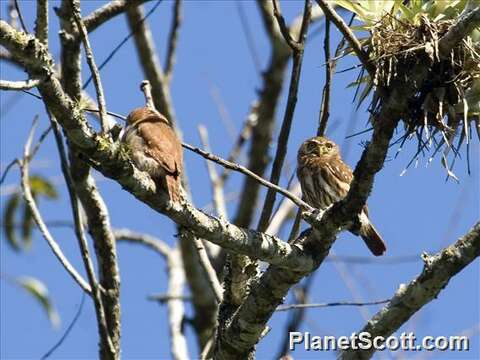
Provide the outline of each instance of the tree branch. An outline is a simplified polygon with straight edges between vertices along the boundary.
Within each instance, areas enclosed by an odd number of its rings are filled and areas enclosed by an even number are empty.
[[[456,44],[473,31],[474,28],[480,26],[480,7],[476,6],[473,10],[462,13],[454,25],[452,25],[444,36],[439,40],[438,45],[439,51],[441,57],[448,57],[450,52]]]
[[[11,90],[15,91],[32,89],[33,88],[37,86],[40,82],[40,80],[36,79],[27,79],[29,80],[21,81],[12,81],[0,80],[0,89],[3,90]]]
[[[182,143],[183,147],[191,151],[196,153],[209,160],[217,163],[228,169],[236,171],[241,173],[253,179],[257,182],[269,188],[276,192],[280,193],[288,198],[298,206],[310,211],[313,211],[313,208],[295,195],[279,186],[268,181],[257,175],[251,171],[247,168],[235,163],[225,160],[221,158],[216,155],[212,154],[188,144]]]
[[[109,124],[107,119],[105,99],[100,77],[97,66],[96,66],[93,54],[89,40],[87,30],[81,19],[80,5],[78,0],[71,0],[72,11],[72,15],[79,29],[80,35],[85,49],[86,59],[91,71],[96,91],[97,97],[98,106],[100,111],[100,121],[103,135],[109,132]]]
[[[171,25],[168,42],[168,47],[167,52],[164,72],[167,83],[171,82],[173,67],[175,60],[175,53],[176,51],[178,34],[182,19],[181,16],[181,10],[182,0],[175,0],[174,5],[172,25]]]
[[[105,312],[99,285],[97,281],[93,264],[90,255],[87,241],[83,227],[82,217],[80,212],[78,199],[70,171],[59,124],[54,117],[50,115],[51,122],[54,133],[61,164],[61,168],[66,182],[71,204],[74,222],[74,229],[79,245],[82,257],[92,291],[91,295],[94,302],[100,338],[100,356],[103,358],[113,359],[116,357],[114,348],[107,327]]]
[[[277,307],[276,311],[278,312],[287,311],[295,309],[316,308],[334,307],[341,306],[366,306],[383,304],[391,301],[387,299],[388,300],[384,300],[365,302],[357,302],[345,301],[326,303],[307,303],[295,304],[285,305]]]
[[[127,8],[127,16],[130,29],[133,34],[137,51],[141,65],[145,75],[145,78],[149,80],[152,87],[152,93],[156,109],[158,109],[174,126],[177,123],[171,100],[170,90],[165,79],[165,75],[163,71],[158,58],[150,29],[144,18],[144,13],[141,5]]]
[[[25,145],[24,154],[24,159],[18,161],[21,172],[21,183],[23,196],[28,207],[32,214],[32,216],[40,231],[55,255],[62,265],[72,277],[74,280],[86,293],[91,294],[91,287],[76,270],[63,253],[60,247],[50,233],[42,218],[31,192],[29,181],[29,163],[31,154],[30,151],[30,146],[33,135],[34,125],[31,131],[28,139]]]
[[[35,35],[44,45],[48,47],[48,0],[37,0],[37,14],[35,30]]]
[[[437,298],[439,294],[446,286],[450,280],[464,268],[480,256],[480,224],[478,221],[468,232],[455,243],[433,256],[424,255],[424,267],[421,274],[407,285],[402,284],[388,304],[375,315],[360,332],[368,332],[372,337],[381,336],[387,337],[396,331],[415,313],[431,301]],[[342,352],[338,358],[345,360],[350,359],[369,359],[376,349],[367,350],[347,350]]]
[[[336,26],[342,33],[349,43],[355,53],[364,67],[368,72],[371,75],[372,79],[375,72],[375,69],[371,62],[370,62],[368,54],[364,51],[361,44],[348,26],[343,20],[329,4],[326,0],[316,0],[318,4],[322,9],[325,14]]]
[[[300,78],[306,34],[307,34],[311,16],[311,5],[310,0],[305,0],[304,12],[299,39],[294,43],[286,38],[293,51],[293,63],[287,102],[283,121],[277,143],[278,143],[276,152],[272,167],[270,182],[276,185],[278,184],[287,150],[288,140],[292,123],[297,100],[298,87]],[[257,228],[260,231],[265,231],[269,223],[276,197],[276,193],[271,187],[267,193],[259,222]],[[276,15],[279,20],[280,28],[284,27],[283,17],[275,10]],[[273,8],[277,9],[275,4]]]
[[[88,32],[93,32],[100,26],[106,22],[110,20],[116,16],[126,11],[129,7],[136,6],[140,5],[149,0],[113,0],[83,18],[83,22]]]

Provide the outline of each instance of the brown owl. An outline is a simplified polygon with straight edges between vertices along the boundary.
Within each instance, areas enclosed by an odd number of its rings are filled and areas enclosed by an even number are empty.
[[[350,184],[353,179],[353,174],[351,169],[341,158],[338,146],[332,141],[323,136],[319,136],[306,140],[299,149],[297,157],[297,176],[300,182],[304,199],[309,205],[322,210],[334,203],[343,199],[350,189]],[[383,255],[386,250],[386,246],[383,240],[371,222],[369,218],[367,205],[365,205],[360,215],[360,229],[358,235],[360,235],[372,253],[377,256]]]
[[[127,144],[131,152],[133,161],[138,169],[147,172],[161,189],[167,192],[172,201],[177,202],[181,199],[181,173],[183,170],[183,155],[181,143],[169,122],[163,115],[151,108],[146,107],[133,110],[127,117],[127,126],[121,141]]]

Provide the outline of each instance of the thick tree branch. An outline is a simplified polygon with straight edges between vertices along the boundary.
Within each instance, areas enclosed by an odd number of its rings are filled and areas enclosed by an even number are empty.
[[[441,57],[447,57],[452,49],[457,45],[457,43],[473,31],[474,28],[480,26],[480,7],[478,6],[470,11],[463,13],[455,24],[451,26],[447,33],[440,39],[438,45]]]
[[[371,319],[360,332],[368,332],[372,337],[381,336],[387,337],[399,329],[414,314],[424,306],[436,298],[452,278],[473,261],[480,256],[480,223],[477,222],[467,234],[439,253],[433,256],[424,255],[424,267],[421,274],[407,285],[402,284],[388,304]],[[339,359],[370,359],[375,350],[373,348],[369,350],[348,350],[341,353]]]

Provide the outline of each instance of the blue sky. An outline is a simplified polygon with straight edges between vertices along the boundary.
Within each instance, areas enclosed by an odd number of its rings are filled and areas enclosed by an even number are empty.
[[[172,87],[173,104],[186,142],[198,145],[197,124],[203,124],[208,127],[212,151],[226,158],[234,140],[228,128],[238,131],[261,84],[243,33],[236,4],[232,1],[185,1]],[[445,181],[445,171],[437,158],[426,168],[426,158],[421,158],[417,167],[411,167],[404,176],[399,176],[416,150],[416,144],[409,143],[394,161],[395,147],[381,172],[376,176],[374,189],[369,201],[371,217],[388,244],[387,258],[436,252],[466,232],[479,217],[479,157],[472,156],[472,173],[468,176],[464,156],[454,169],[461,182]],[[39,358],[58,340],[78,309],[82,294],[58,262],[39,233],[35,231],[32,250],[18,254],[6,245],[2,232],[0,272],[13,276],[35,276],[46,284],[62,320],[61,328],[53,329],[37,303],[21,289],[1,280],[1,341],[0,357],[12,359]],[[170,358],[166,307],[146,300],[148,294],[166,292],[165,262],[156,254],[137,245],[119,244],[118,252],[121,277],[122,331],[122,353],[124,358]],[[479,357],[479,265],[477,260],[454,278],[436,300],[426,306],[399,330],[414,331],[417,337],[428,335],[458,335],[470,331],[471,351],[460,353],[425,353],[383,354],[381,358],[403,356],[407,358],[472,359]],[[316,272],[310,295],[311,302],[350,301],[368,301],[390,298],[401,283],[407,283],[422,271],[420,256],[417,261],[392,265],[379,258],[368,264],[336,264],[327,262]],[[307,45],[287,158],[287,166],[281,181],[285,186],[295,163],[296,151],[302,141],[316,133],[318,113],[324,79],[323,34],[313,36]],[[101,191],[109,207],[112,225],[149,233],[175,245],[175,229],[170,220],[141,204],[114,182],[95,173]],[[40,114],[39,129],[44,129],[49,125],[42,103],[27,95],[1,91],[0,147],[2,172],[9,160],[20,156],[33,116]],[[344,159],[353,167],[362,152],[361,142],[369,139],[369,133],[345,140],[345,135],[366,129],[367,114],[363,106],[355,115],[354,90],[346,86],[358,76],[354,70],[335,75],[331,107],[331,138],[349,150]],[[132,41],[128,41],[101,73],[108,110],[124,114],[144,103],[139,85],[143,78]],[[349,335],[363,326],[366,316],[373,315],[379,307],[375,306],[361,309],[346,307],[308,310],[301,330],[318,335]],[[51,358],[65,359],[97,357],[97,331],[92,302],[87,298],[80,318],[69,336]],[[99,64],[128,33],[125,17],[119,16],[90,35],[96,60]],[[185,158],[195,204],[202,208],[211,202],[211,192],[204,160],[198,156],[187,152]],[[164,1],[149,20],[160,57],[163,63],[171,16],[172,2]],[[254,1],[243,1],[242,5],[251,28],[263,70],[268,61],[269,45]],[[273,328],[258,346],[257,357],[271,359],[277,352],[284,333],[288,313],[276,313],[268,324]],[[32,171],[59,181],[61,174],[53,137],[48,137],[37,156]],[[42,201],[40,207],[45,220],[69,220],[70,212],[64,184],[60,181],[57,186],[62,198],[57,201]],[[71,229],[55,229],[51,231],[66,254],[79,270],[83,268],[75,237]],[[348,233],[341,234],[333,249],[336,255],[371,256],[362,241]],[[58,21],[51,11],[50,50],[58,58]],[[33,29],[35,6],[34,1],[19,1],[29,29]],[[283,13],[289,21],[302,11],[303,3],[282,1]],[[24,79],[26,74],[2,62],[1,79]],[[19,173],[15,169],[8,176],[1,193],[2,214],[8,188],[19,183]],[[335,358],[335,353],[311,353],[300,349],[293,354],[296,359]],[[239,191],[244,175],[233,174],[227,184],[225,193],[234,195]],[[276,136],[286,106],[286,83],[277,114]],[[221,119],[215,97],[220,98],[232,121],[226,125]],[[99,1],[82,1],[82,13],[87,14],[105,2]],[[196,342],[191,330],[186,326],[190,355],[197,354]],[[354,58],[346,57],[339,62],[337,69],[342,70],[355,64]],[[470,154],[479,154],[478,140],[474,138]],[[236,200],[227,204],[232,218],[236,208]],[[332,27],[334,49],[339,39],[338,31]],[[6,13],[6,0],[0,2],[3,20]],[[84,80],[89,76],[88,66],[83,65]],[[310,32],[314,33],[320,24],[313,24]],[[94,90],[91,84],[87,90],[94,97]],[[341,277],[348,273],[348,283]],[[193,313],[187,305],[187,316]],[[353,116],[353,129],[348,128]],[[270,147],[273,155],[276,142]]]

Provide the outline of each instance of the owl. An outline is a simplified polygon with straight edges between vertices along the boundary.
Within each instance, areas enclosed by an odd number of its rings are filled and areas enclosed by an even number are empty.
[[[131,157],[134,163],[137,168],[148,173],[156,183],[159,188],[168,193],[170,200],[177,203],[181,198],[182,191],[181,182],[181,176],[183,169],[183,154],[181,142],[167,119],[162,114],[151,108],[145,107],[133,110],[128,116],[126,121],[127,125],[122,136],[122,140],[128,147],[131,153]]]
[[[353,173],[350,167],[341,158],[338,146],[332,141],[323,136],[319,136],[307,140],[299,147],[297,158],[297,176],[301,185],[303,197],[306,202],[313,207],[323,210],[332,204],[341,200],[348,194],[353,177]],[[367,204],[363,208],[359,218],[360,222],[360,229],[356,235],[360,235],[372,253],[377,256],[383,255],[386,250],[386,246],[382,238],[373,225],[369,217]]]

